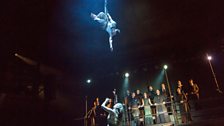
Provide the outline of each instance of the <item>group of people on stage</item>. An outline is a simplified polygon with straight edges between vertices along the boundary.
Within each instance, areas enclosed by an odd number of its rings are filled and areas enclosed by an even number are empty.
[[[96,126],[94,125],[99,125],[99,126],[107,124],[109,126],[122,126],[120,125],[129,126],[148,126],[154,124],[168,123],[175,120],[175,116],[181,117],[181,123],[187,123],[193,120],[190,113],[190,109],[196,108],[197,110],[198,105],[197,101],[199,98],[199,88],[197,84],[191,79],[189,81],[190,88],[186,89],[183,85],[179,79],[177,85],[176,92],[169,92],[164,83],[161,85],[160,89],[154,90],[150,84],[147,88],[147,91],[143,93],[138,89],[132,92],[128,90],[126,91],[124,99],[119,104],[117,99],[116,90],[114,92],[113,90],[114,98],[106,98],[104,102],[100,106],[99,98],[96,98],[91,116],[91,125]],[[193,103],[189,105],[190,101]]]

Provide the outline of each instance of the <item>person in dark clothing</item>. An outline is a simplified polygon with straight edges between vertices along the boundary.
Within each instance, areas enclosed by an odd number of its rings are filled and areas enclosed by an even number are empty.
[[[192,95],[192,97],[195,97],[193,98],[198,100],[199,98],[199,88],[197,84],[195,83],[194,83],[193,79],[190,79],[189,82],[191,88],[190,89],[190,93],[188,93]]]
[[[181,92],[186,93],[184,94],[188,95],[187,91],[188,92],[187,90],[180,80],[178,80],[177,85],[178,83],[177,87],[180,88]]]
[[[148,96],[150,99],[153,104],[154,95],[155,97],[156,94],[152,86],[150,86],[152,85],[148,86]]]
[[[199,108],[199,102],[198,104],[199,96],[199,88],[197,84],[195,83],[194,83],[193,79],[190,79],[189,82],[190,86],[189,91],[188,95],[189,93],[189,102],[192,110],[193,109],[198,110]]]
[[[138,100],[139,105],[138,106],[140,112],[139,119],[140,124],[143,124],[144,122],[144,111],[143,98],[143,94],[139,91],[141,90],[136,90],[136,97]]]
[[[190,110],[186,94],[183,92],[182,93],[180,88],[177,88],[176,102],[178,103],[177,105],[179,106],[179,110],[181,115],[181,119],[182,123],[189,123],[187,122],[192,121],[191,114],[190,115]]]
[[[162,94],[165,98],[167,102],[168,97],[168,93],[169,94],[164,83],[161,84],[161,90],[160,88],[161,96]]]
[[[130,104],[130,108],[128,109],[131,109],[131,126],[138,126],[140,124],[139,121],[139,117],[140,113],[139,109],[138,105],[139,107],[139,101],[136,96],[135,92],[132,92],[132,96]]]
[[[165,99],[165,102],[167,102],[165,105],[167,109],[169,115],[172,115],[172,109],[171,102],[171,98],[172,97],[172,101],[173,100],[173,96],[172,96],[170,98],[170,96],[169,92],[166,87],[164,83],[161,84],[161,90],[160,88],[161,95],[163,95]]]
[[[156,90],[156,96],[154,98],[154,104],[156,107],[156,122],[157,124],[161,123],[165,123],[170,122],[170,120],[169,116],[167,112],[167,109],[165,105],[166,102],[166,98],[162,95],[161,95],[159,90]]]
[[[153,101],[156,94],[152,86],[150,86],[152,85],[148,86],[148,96],[150,99],[152,104],[154,104],[154,101]],[[156,118],[156,106],[151,106],[152,114],[154,119]],[[156,120],[152,120],[154,121]],[[154,122],[154,123],[155,123],[156,122]]]
[[[106,124],[106,117],[107,115],[106,114],[101,107],[100,104],[99,98],[97,97],[95,101],[96,102],[95,115],[95,122],[97,126],[102,126]]]
[[[125,112],[125,121],[127,125],[130,125],[131,117],[131,112],[129,108],[131,104],[132,103],[130,103],[132,98],[129,90],[127,90],[125,95],[124,102],[125,107],[124,105],[125,110],[124,108]]]

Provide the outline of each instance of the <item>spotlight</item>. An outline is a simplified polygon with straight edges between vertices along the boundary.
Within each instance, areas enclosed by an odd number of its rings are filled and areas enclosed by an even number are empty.
[[[209,61],[213,58],[211,56],[207,56],[207,58]]]
[[[166,65],[163,66],[165,70],[169,67]]]
[[[17,58],[18,54],[17,53],[14,54]]]
[[[89,83],[87,84],[91,83],[91,79],[89,79],[85,81],[87,82],[85,83]]]
[[[129,73],[125,73],[125,77],[128,78],[129,77]]]

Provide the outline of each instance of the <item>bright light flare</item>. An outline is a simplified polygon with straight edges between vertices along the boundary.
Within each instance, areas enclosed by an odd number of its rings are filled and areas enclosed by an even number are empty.
[[[162,67],[166,70],[168,67],[169,66],[165,65]]]
[[[125,73],[125,77],[128,78],[130,76],[129,73]]]
[[[209,61],[213,59],[212,58],[211,56],[207,56],[207,58]]]
[[[87,78],[86,83],[89,83],[87,84],[91,83],[91,79],[88,79]]]

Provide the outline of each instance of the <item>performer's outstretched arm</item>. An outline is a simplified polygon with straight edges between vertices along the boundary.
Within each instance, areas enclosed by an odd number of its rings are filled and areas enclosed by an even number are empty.
[[[111,99],[107,98],[106,98],[104,102],[102,103],[101,107],[107,112],[111,114],[114,113],[112,109],[107,107],[106,105],[109,101]]]
[[[90,14],[92,15],[90,15],[93,20],[99,21],[101,19],[97,17],[98,16],[92,13]]]

